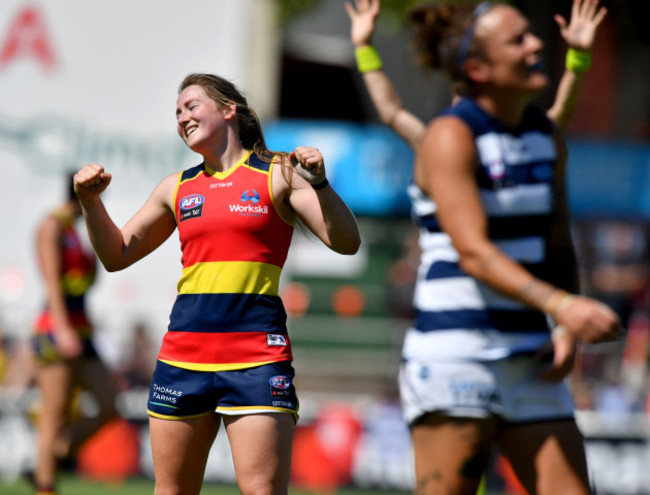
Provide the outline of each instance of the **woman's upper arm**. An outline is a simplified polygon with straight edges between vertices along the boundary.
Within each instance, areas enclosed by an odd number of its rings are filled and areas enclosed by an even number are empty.
[[[433,121],[427,129],[416,158],[416,181],[436,202],[437,210],[436,214],[442,228],[451,238],[463,261],[464,257],[486,256],[493,248],[487,236],[487,220],[483,209],[475,176],[475,171],[477,156],[473,135],[468,127],[460,120],[454,117],[439,117]]]
[[[41,224],[38,229],[36,239],[36,244],[39,263],[43,277],[47,281],[51,281],[58,285],[60,272],[60,246],[59,241],[61,233],[61,227],[59,222],[53,217],[47,217]]]
[[[143,205],[121,229],[124,241],[124,249],[123,256],[128,266],[142,258],[160,246],[172,233],[176,227],[176,221],[173,206],[173,201],[178,175],[172,174],[161,181],[156,187]]]
[[[290,168],[288,172],[292,175],[290,184],[282,177],[282,187],[284,191],[283,202],[285,209],[284,218],[295,218],[295,216],[329,248],[341,254],[353,254],[358,250],[360,239],[356,219],[348,207],[333,189],[329,186],[318,192],[304,179]]]

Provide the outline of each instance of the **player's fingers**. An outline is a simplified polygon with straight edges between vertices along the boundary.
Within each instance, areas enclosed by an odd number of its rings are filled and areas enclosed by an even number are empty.
[[[572,6],[571,14],[571,18],[573,19],[579,16],[581,11],[582,4],[582,0],[574,0]]]
[[[606,16],[608,12],[607,8],[605,7],[601,7],[596,14],[596,15],[593,19],[593,23],[597,26],[599,26]]]
[[[598,7],[598,0],[588,0],[587,2],[586,0],[587,5],[585,9],[585,15],[586,15],[588,19],[592,19],[594,17]]]
[[[359,13],[363,13],[367,12],[369,8],[369,4],[368,0],[357,0],[356,3],[357,5],[357,9]]]
[[[344,6],[347,13],[351,20],[355,19],[357,13],[354,7],[351,3],[347,2],[346,2]]]

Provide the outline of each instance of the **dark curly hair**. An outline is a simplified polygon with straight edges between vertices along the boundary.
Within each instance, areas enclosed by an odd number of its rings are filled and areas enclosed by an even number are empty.
[[[411,45],[417,60],[421,65],[431,68],[445,71],[453,82],[455,91],[459,94],[472,94],[472,83],[467,76],[463,68],[463,61],[470,57],[478,57],[482,55],[480,44],[473,36],[473,27],[480,4],[474,3],[452,3],[450,4],[426,4],[415,7],[409,11],[408,20],[415,30]]]

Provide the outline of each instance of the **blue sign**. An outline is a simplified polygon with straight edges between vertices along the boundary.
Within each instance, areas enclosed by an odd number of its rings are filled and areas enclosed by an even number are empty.
[[[288,152],[299,146],[315,146],[323,153],[329,181],[355,214],[362,216],[405,216],[410,214],[410,204],[406,192],[411,175],[414,154],[409,146],[388,127],[380,124],[365,124],[341,121],[283,120],[269,123],[264,126],[268,149]],[[630,143],[572,140],[568,142],[569,151],[567,183],[572,218],[603,217],[627,219],[650,219],[650,145],[642,143]]]
[[[363,216],[402,216],[410,214],[410,204],[406,192],[410,178],[414,155],[410,147],[389,128],[378,124],[359,124],[352,122],[330,121],[284,120],[263,125],[268,149],[289,152],[299,146],[310,146],[317,147],[323,155],[329,181],[337,192],[356,215]]]
[[[604,217],[626,219],[650,219],[650,145],[637,143],[620,143],[570,140],[568,144],[569,151],[567,179],[571,213],[572,217]]]

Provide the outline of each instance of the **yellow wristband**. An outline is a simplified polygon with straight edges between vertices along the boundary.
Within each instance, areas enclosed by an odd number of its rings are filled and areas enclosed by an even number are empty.
[[[355,48],[355,56],[357,64],[357,67],[360,73],[364,73],[379,70],[381,70],[383,66],[380,56],[374,46],[370,45],[366,45]]]
[[[570,304],[576,299],[576,296],[570,294],[565,291],[560,289],[556,289],[551,295],[545,306],[544,311],[552,317],[557,318],[564,310]]]
[[[571,48],[567,49],[565,65],[568,70],[578,73],[584,73],[591,67],[592,59],[590,52],[581,51]]]

